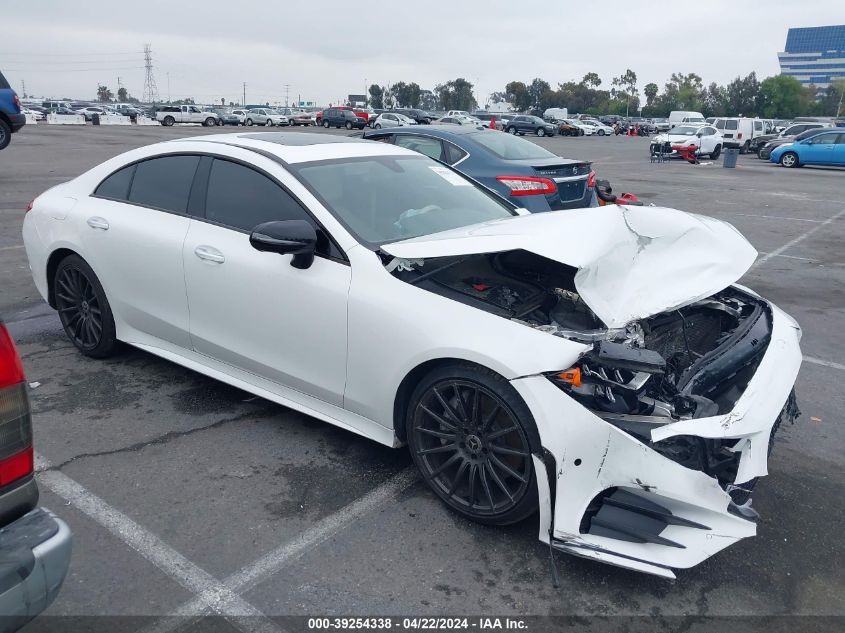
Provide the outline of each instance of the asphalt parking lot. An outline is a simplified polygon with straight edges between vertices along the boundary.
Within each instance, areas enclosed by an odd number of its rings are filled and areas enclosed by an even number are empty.
[[[41,300],[29,276],[20,230],[26,203],[46,189],[128,149],[169,138],[222,132],[195,127],[153,128],[62,127],[41,125],[24,129],[0,155],[0,310],[18,344],[30,381],[42,503],[68,521],[76,539],[70,573],[55,604],[26,630],[48,626],[49,616],[128,616],[87,623],[102,630],[201,630],[193,617],[206,613],[229,616],[214,623],[222,630],[294,630],[281,615],[565,615],[590,625],[590,616],[651,616],[665,629],[695,629],[711,616],[845,616],[845,553],[840,530],[845,521],[845,427],[845,250],[845,170],[808,167],[790,170],[743,155],[733,171],[716,164],[650,164],[647,138],[551,138],[535,140],[559,155],[589,159],[617,192],[634,191],[643,201],[729,220],[761,253],[742,282],[778,304],[802,324],[805,361],[796,387],[802,415],[795,425],[781,430],[769,464],[770,476],[758,485],[753,505],[762,516],[757,538],[745,540],[669,581],[558,554],[561,588],[552,586],[548,550],[537,541],[536,517],[506,529],[479,526],[450,513],[416,477],[406,450],[389,449],[227,386],[139,350],[128,348],[106,362],[84,358],[64,336],[57,317]],[[777,621],[749,619],[737,621],[771,630]],[[827,631],[828,619],[811,620]],[[805,631],[810,620],[791,623]]]

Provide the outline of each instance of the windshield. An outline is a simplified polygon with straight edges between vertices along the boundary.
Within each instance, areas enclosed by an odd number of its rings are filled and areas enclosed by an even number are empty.
[[[485,131],[470,135],[471,140],[485,148],[499,158],[507,160],[536,159],[542,159],[557,158],[557,156],[532,142],[511,134],[502,134]]]
[[[486,221],[508,217],[514,214],[506,204],[451,169],[425,156],[371,157],[330,160],[289,166],[298,177],[360,242],[372,246],[438,232]]]
[[[677,126],[671,130],[671,135],[690,136],[695,135],[700,128],[696,126]]]

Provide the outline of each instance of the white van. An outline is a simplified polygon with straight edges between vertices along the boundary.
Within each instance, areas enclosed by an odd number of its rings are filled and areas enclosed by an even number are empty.
[[[690,111],[671,111],[669,118],[669,129],[674,128],[676,125],[688,123],[702,124],[706,123],[705,119],[700,112]]]
[[[568,112],[568,108],[547,108],[543,114],[543,118],[546,120],[562,121],[569,118]]]
[[[753,139],[766,134],[766,124],[764,120],[741,117],[726,117],[716,119],[714,125],[723,136],[723,146],[727,148],[739,148],[741,154],[747,153]]]

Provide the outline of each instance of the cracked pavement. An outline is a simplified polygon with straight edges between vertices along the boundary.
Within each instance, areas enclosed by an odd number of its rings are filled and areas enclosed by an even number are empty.
[[[54,312],[44,306],[31,283],[19,232],[25,204],[41,191],[129,148],[168,138],[214,132],[199,128],[57,129],[45,125],[24,130],[3,153],[0,176],[0,316],[11,324],[30,382],[41,384],[31,390],[36,448],[58,470],[130,517],[215,578],[224,578],[364,496],[410,466],[408,452],[383,447],[129,347],[105,362],[79,356],[64,336]],[[721,615],[845,615],[845,556],[838,527],[845,522],[845,499],[842,494],[845,453],[843,370],[805,362],[797,386],[802,418],[779,432],[767,477],[758,485],[754,505],[763,518],[757,537],[740,542],[671,582],[559,554],[556,558],[562,587],[553,589],[547,551],[536,539],[536,518],[504,529],[475,525],[450,512],[418,481],[295,558],[244,593],[243,598],[266,614],[395,614],[647,615],[670,620],[674,616],[705,617]],[[708,214],[732,222],[763,253],[777,253],[751,270],[742,282],[779,304],[802,324],[804,354],[842,365],[845,360],[845,219],[841,216],[809,236],[800,236],[843,210],[841,169],[785,170],[743,155],[736,170],[683,164],[653,165],[647,159],[647,138],[537,138],[538,143],[562,155],[594,160],[599,175],[610,179],[616,192],[632,191],[648,202]],[[115,536],[42,486],[42,503],[67,520],[74,532],[75,548],[70,573],[49,614],[151,616],[171,613],[194,596]],[[126,631],[139,623],[127,619]]]

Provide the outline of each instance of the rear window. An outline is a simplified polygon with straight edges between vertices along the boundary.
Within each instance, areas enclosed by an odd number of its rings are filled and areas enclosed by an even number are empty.
[[[9,83],[7,81],[3,75],[1,71],[0,73],[0,89],[9,89],[10,87]]]
[[[490,132],[480,132],[471,136],[471,140],[486,149],[499,158],[507,160],[557,158],[557,156],[535,144],[531,142],[513,135]]]

